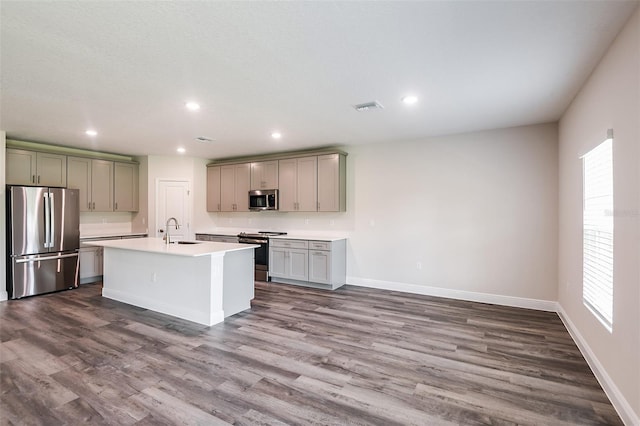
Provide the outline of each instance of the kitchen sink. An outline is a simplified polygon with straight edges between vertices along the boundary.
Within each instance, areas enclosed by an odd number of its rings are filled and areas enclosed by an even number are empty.
[[[178,241],[173,243],[178,244],[188,244],[186,245],[195,244],[200,244],[200,242],[192,241]]]

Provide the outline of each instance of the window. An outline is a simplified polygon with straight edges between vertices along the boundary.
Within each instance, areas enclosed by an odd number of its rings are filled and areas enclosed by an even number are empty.
[[[612,138],[610,137],[583,157],[583,302],[604,325],[611,333],[613,324],[613,177]]]

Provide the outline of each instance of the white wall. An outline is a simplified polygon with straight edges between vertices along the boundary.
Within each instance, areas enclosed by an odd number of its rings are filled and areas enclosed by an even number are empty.
[[[640,261],[640,172],[640,8],[624,28],[561,119],[559,127],[560,155],[559,171],[560,211],[559,266],[559,303],[568,324],[588,355],[589,360],[614,403],[629,424],[640,424],[640,274],[638,268]],[[609,333],[582,303],[582,163],[579,157],[604,140],[608,128],[614,128],[613,156],[614,166],[614,293],[613,332]]]
[[[5,205],[6,201],[6,171],[5,158],[6,154],[5,150],[6,146],[6,131],[0,131],[0,164],[2,168],[0,171],[0,247],[0,301],[7,300],[6,281],[6,232],[5,219],[6,209]]]
[[[193,233],[195,223],[200,223],[206,226],[210,223],[209,218],[205,216],[206,208],[206,165],[208,161],[203,159],[181,156],[148,156],[145,161],[147,178],[146,187],[148,202],[148,231],[150,236],[155,236],[158,225],[155,218],[156,212],[156,186],[159,179],[165,179],[184,180],[190,182],[191,192],[192,222],[190,225],[192,234]],[[159,225],[164,228],[164,223]],[[194,238],[192,235],[187,238]]]
[[[557,125],[547,124],[458,135],[413,142],[347,147],[347,213],[289,213],[277,212],[208,214],[214,226],[197,222],[197,230],[234,229],[261,229],[346,234],[348,238],[347,271],[349,283],[482,300],[485,295],[500,295],[483,299],[518,304],[517,298],[556,301],[557,291]],[[554,310],[555,303],[551,302],[543,306]]]

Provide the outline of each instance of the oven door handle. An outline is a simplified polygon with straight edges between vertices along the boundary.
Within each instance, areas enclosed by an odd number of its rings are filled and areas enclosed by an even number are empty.
[[[268,240],[264,240],[252,239],[243,238],[239,240],[239,243],[254,244],[267,244],[268,242]]]

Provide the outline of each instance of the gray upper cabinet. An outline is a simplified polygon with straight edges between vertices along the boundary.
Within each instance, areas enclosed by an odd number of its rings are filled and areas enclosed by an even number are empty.
[[[45,186],[66,187],[67,169],[67,157],[63,155],[14,149],[6,149],[6,183],[16,185],[38,185]]]
[[[250,185],[250,163],[243,163],[241,164],[234,164],[220,167],[221,179],[221,211],[230,212],[249,211],[248,206],[248,193]]]
[[[318,198],[317,211],[333,212],[346,211],[346,159],[344,155],[338,154],[330,154],[318,156]]]
[[[279,161],[279,211],[301,211],[308,212],[317,210],[317,156],[311,156],[309,157],[294,158]]]
[[[207,165],[207,212],[229,212],[248,211],[248,190],[279,189],[279,210],[283,212],[346,212],[346,153],[335,150],[314,150],[316,151],[283,154],[276,159],[272,156],[257,157],[251,163],[238,163],[231,159],[218,163]]]
[[[105,160],[96,160],[92,160],[91,179],[92,211],[97,211],[102,212],[113,211],[113,162]]]
[[[113,211],[113,161],[101,160],[79,157],[69,157],[68,176],[68,188],[80,189],[80,211],[89,211],[106,212]]]
[[[207,212],[221,212],[221,166],[208,166],[207,169]]]
[[[70,188],[79,190],[80,211],[92,211],[91,179],[91,166],[92,160],[87,158],[77,157],[68,157],[67,170],[67,187]]]
[[[271,161],[255,162],[251,163],[251,183],[250,188],[251,190],[270,189],[278,189],[278,161]]]
[[[138,165],[133,163],[128,163],[114,162],[114,211],[123,211],[134,212],[138,211],[138,185]]]

